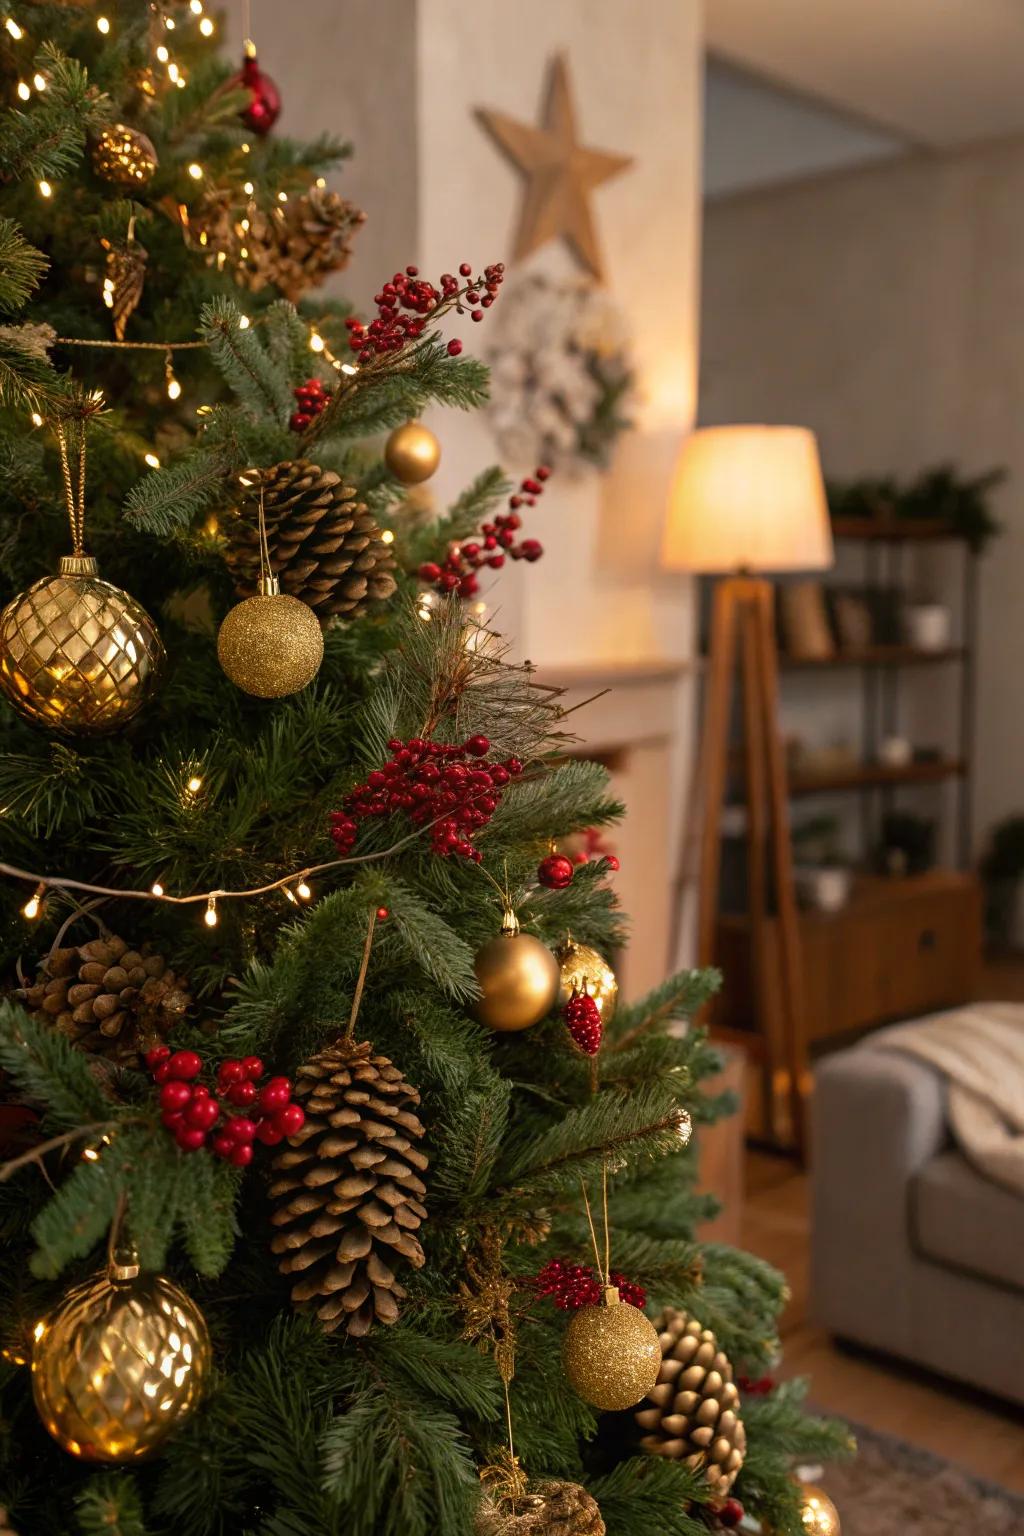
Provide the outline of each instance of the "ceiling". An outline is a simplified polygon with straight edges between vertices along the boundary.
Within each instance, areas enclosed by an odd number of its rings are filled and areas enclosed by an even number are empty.
[[[765,79],[842,110],[922,147],[945,148],[1024,131],[1024,0],[706,0],[706,46],[714,54]]]

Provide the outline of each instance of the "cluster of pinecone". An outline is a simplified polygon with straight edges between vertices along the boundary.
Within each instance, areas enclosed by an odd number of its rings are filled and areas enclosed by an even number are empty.
[[[349,619],[361,616],[373,603],[390,597],[396,589],[394,556],[367,507],[337,474],[300,458],[277,464],[260,475],[268,547],[272,572],[279,577],[282,591],[308,604],[322,621],[337,616]],[[241,597],[255,595],[260,566],[258,524],[254,509],[248,509],[228,524],[225,558]]]
[[[200,245],[210,263],[228,261],[238,283],[253,292],[274,285],[289,302],[297,303],[308,290],[322,283],[328,274],[345,269],[351,256],[353,236],[365,219],[364,212],[335,192],[314,186],[305,194],[276,204],[267,212],[251,201],[244,210],[247,227],[243,227],[233,189],[212,187],[190,211],[185,233],[191,243]]]

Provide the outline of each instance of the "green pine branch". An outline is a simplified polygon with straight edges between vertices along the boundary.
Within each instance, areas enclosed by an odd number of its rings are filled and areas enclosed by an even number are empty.
[[[118,1471],[100,1471],[76,1494],[75,1509],[81,1536],[150,1536],[138,1487],[130,1473]]]
[[[37,56],[33,66],[47,77],[47,86],[25,110],[9,109],[0,115],[0,161],[3,182],[55,180],[72,174],[84,153],[88,133],[102,124],[109,110],[106,100],[89,82],[87,71],[78,61],[65,56],[55,45],[45,44]]]
[[[0,311],[10,314],[21,309],[38,286],[49,264],[45,256],[26,240],[17,224],[6,218],[0,218]]]

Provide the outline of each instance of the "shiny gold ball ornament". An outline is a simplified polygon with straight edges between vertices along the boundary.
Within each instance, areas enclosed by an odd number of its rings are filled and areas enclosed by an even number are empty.
[[[42,578],[8,604],[0,615],[0,689],[12,705],[29,720],[69,734],[103,734],[124,727],[136,714],[153,692],[164,657],[163,646],[151,616],[129,594],[98,577],[98,564],[91,556],[75,555],[62,558],[59,576]]]
[[[36,1331],[31,1367],[34,1402],[44,1425],[63,1450],[87,1462],[124,1463],[141,1459],[157,1449],[181,1424],[199,1402],[211,1372],[211,1347],[205,1320],[197,1305],[165,1276],[142,1274],[133,1256],[127,1262],[113,1261],[106,1270],[72,1289]]]
[[[284,697],[302,690],[316,677],[324,655],[323,633],[313,610],[298,599],[281,592],[277,577],[261,577],[259,595],[246,599],[228,611],[217,636],[217,654],[222,668],[231,681],[244,692],[264,699]]]
[[[841,1536],[841,1524],[839,1514],[834,1503],[821,1488],[813,1484],[801,1484],[801,1517],[803,1528],[810,1536]]]
[[[417,485],[430,478],[437,470],[441,457],[441,445],[433,432],[417,420],[412,420],[394,429],[387,439],[384,454],[386,465],[392,475],[405,485]]]
[[[498,1032],[514,1032],[524,1030],[536,1024],[550,1012],[556,1001],[559,983],[558,964],[552,951],[537,938],[521,932],[517,918],[510,908],[505,910],[499,935],[482,946],[475,956],[474,967],[482,995],[472,1006],[478,1021]]]
[[[645,1433],[641,1443],[644,1450],[667,1459],[680,1459],[701,1473],[718,1496],[728,1492],[741,1469],[746,1454],[746,1433],[740,1414],[740,1398],[729,1359],[719,1347],[714,1334],[680,1309],[665,1309],[656,1320],[661,1362],[656,1385],[634,1418]]]
[[[563,1008],[574,992],[578,994],[585,992],[594,999],[600,1013],[603,1025],[607,1026],[614,1015],[618,996],[618,982],[614,971],[597,950],[591,946],[578,943],[570,937],[556,952],[560,970],[558,1005]]]
[[[130,188],[143,187],[150,181],[158,166],[158,159],[152,141],[144,132],[125,124],[120,123],[102,128],[92,151],[92,167],[99,177],[115,185]]]
[[[582,1307],[573,1314],[563,1339],[562,1358],[564,1371],[571,1386],[583,1400],[603,1411],[620,1410],[633,1407],[653,1390],[662,1364],[662,1352],[657,1330],[641,1310],[620,1300],[617,1288],[610,1286],[605,1288],[601,1305]]]

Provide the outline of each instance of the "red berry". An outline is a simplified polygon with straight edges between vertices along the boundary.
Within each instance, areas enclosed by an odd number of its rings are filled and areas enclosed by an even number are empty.
[[[234,1146],[228,1156],[228,1162],[237,1167],[244,1167],[249,1165],[252,1161],[254,1153],[252,1145],[248,1143],[239,1143]]]
[[[144,1057],[147,1066],[151,1071],[169,1059],[171,1052],[170,1047],[164,1045],[160,1045],[149,1050]]]
[[[283,1108],[290,1100],[291,1093],[290,1085],[272,1080],[259,1094],[260,1107],[267,1112],[273,1112]]]
[[[235,1059],[226,1059],[220,1065],[217,1072],[218,1082],[226,1085],[242,1081],[246,1074],[243,1061]]]
[[[440,566],[433,562],[425,562],[419,567],[418,574],[421,580],[428,582],[433,582],[438,580],[442,574]]]
[[[456,357],[460,355],[463,349],[462,343],[458,338],[454,338],[447,343],[447,352],[449,356]]]
[[[225,1134],[232,1138],[235,1143],[251,1143],[257,1134],[258,1124],[248,1117],[236,1116],[228,1119],[224,1128]]]
[[[733,1528],[739,1525],[744,1516],[744,1508],[740,1501],[734,1498],[728,1498],[717,1512],[719,1523],[726,1528]]]
[[[154,1069],[153,1074],[153,1079],[156,1084],[163,1084],[170,1080],[171,1074],[168,1061],[163,1062]]]
[[[462,262],[459,267],[459,273],[466,278],[470,277],[472,272],[472,266],[467,262]]]
[[[289,420],[289,426],[292,431],[296,433],[303,433],[308,427],[313,417],[304,410],[299,410],[292,413]]]
[[[245,1075],[250,1081],[254,1081],[263,1075],[265,1069],[261,1058],[251,1055],[244,1058],[241,1064]]]
[[[390,912],[388,908],[384,906],[376,908],[376,920],[380,922],[386,921],[390,917]]]
[[[208,1097],[194,1097],[184,1110],[183,1119],[186,1125],[205,1131],[210,1130],[219,1117],[220,1109],[214,1100]]]
[[[221,1132],[212,1139],[212,1149],[220,1158],[228,1158],[235,1149],[236,1144],[233,1138],[224,1132]]]
[[[233,1084],[228,1090],[226,1096],[233,1107],[244,1108],[255,1103],[258,1096],[258,1089],[251,1080]]]
[[[172,1112],[181,1110],[192,1100],[192,1090],[186,1082],[178,1080],[169,1080],[161,1086],[160,1097],[160,1102],[162,1109]]]
[[[175,1132],[175,1139],[178,1145],[182,1150],[190,1152],[196,1151],[204,1145],[206,1138],[206,1130],[182,1125]]]
[[[283,1133],[275,1126],[271,1120],[264,1120],[257,1128],[256,1136],[261,1143],[268,1146],[278,1145],[284,1138]]]
[[[175,1079],[189,1080],[198,1076],[202,1067],[201,1059],[196,1052],[189,1050],[182,1050],[173,1053],[166,1064],[168,1071],[168,1077]]]
[[[292,1102],[275,1112],[272,1118],[272,1125],[281,1132],[284,1137],[294,1136],[301,1129],[305,1122],[305,1112],[299,1104]]]
[[[574,864],[565,854],[553,853],[542,860],[538,867],[537,876],[540,883],[549,889],[558,890],[564,889],[572,882],[574,871]]]
[[[181,1110],[176,1111],[164,1111],[161,1116],[162,1123],[169,1129],[173,1131],[177,1129],[183,1122],[183,1115]]]
[[[613,854],[605,855],[605,863],[607,868],[613,872],[617,872],[620,868],[620,861],[617,856]]]
[[[467,739],[464,745],[464,750],[470,755],[476,757],[485,757],[490,750],[490,743],[489,738],[481,734],[475,734]]]

